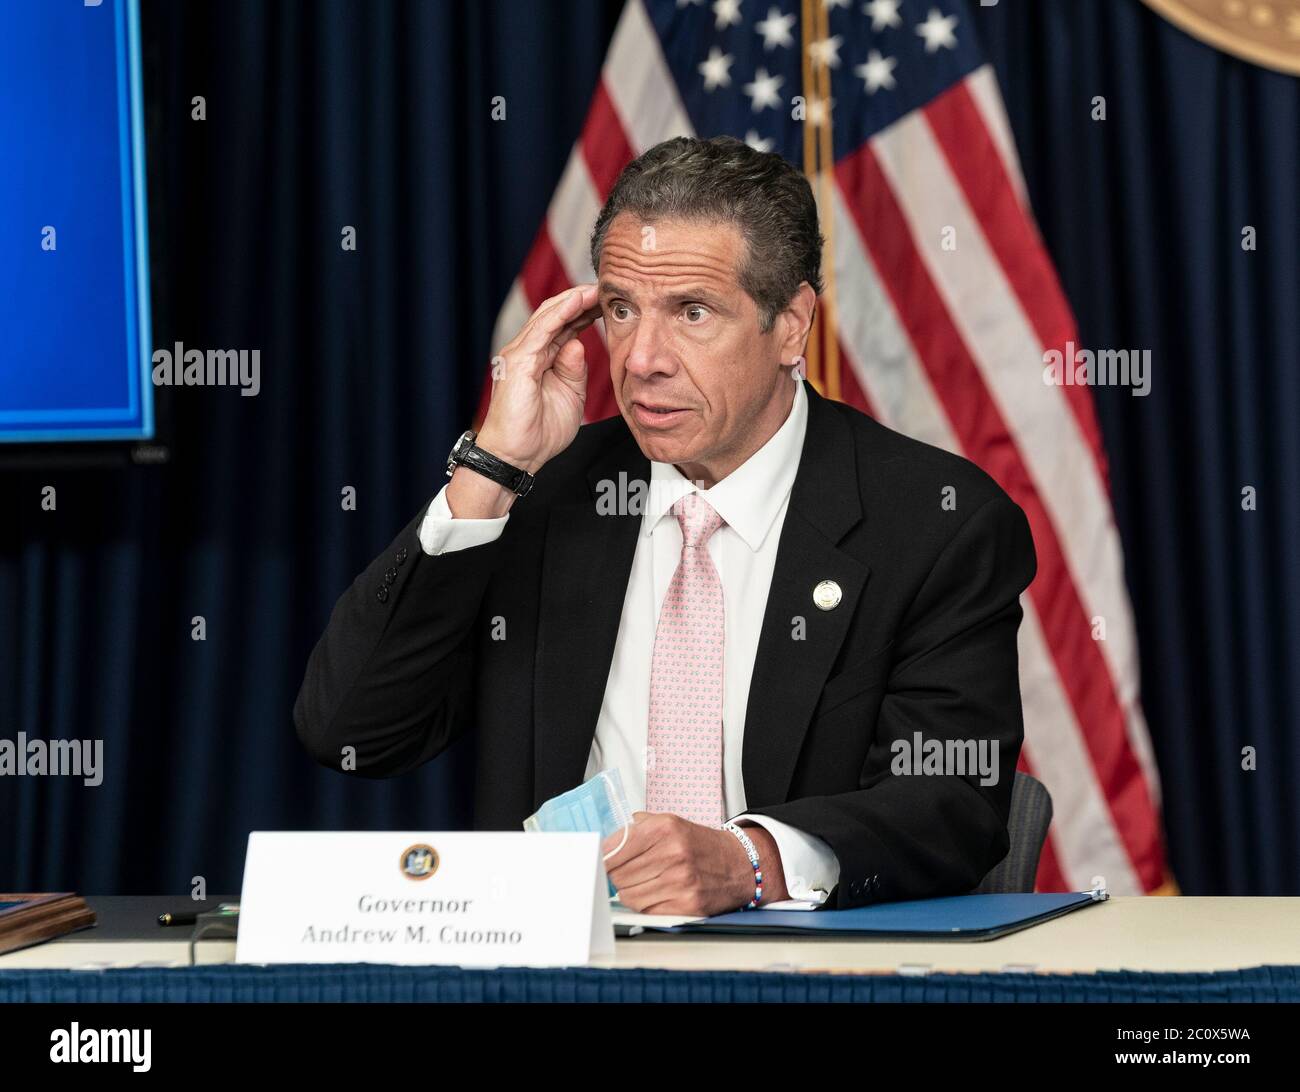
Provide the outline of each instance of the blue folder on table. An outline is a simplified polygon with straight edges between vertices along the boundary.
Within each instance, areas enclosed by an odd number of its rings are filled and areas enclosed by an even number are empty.
[[[974,941],[995,939],[1105,900],[1086,892],[1057,894],[1024,893],[971,895],[879,904],[847,910],[790,911],[760,910],[734,912],[663,929],[672,933],[714,933],[756,935],[791,935],[815,937],[848,937],[885,940],[937,940]]]

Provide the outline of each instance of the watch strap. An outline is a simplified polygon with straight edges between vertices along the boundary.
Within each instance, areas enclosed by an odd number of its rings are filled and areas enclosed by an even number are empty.
[[[462,465],[494,481],[522,497],[530,491],[535,480],[533,475],[521,468],[516,467],[472,443],[455,460],[455,465]],[[448,474],[454,471],[454,465]]]

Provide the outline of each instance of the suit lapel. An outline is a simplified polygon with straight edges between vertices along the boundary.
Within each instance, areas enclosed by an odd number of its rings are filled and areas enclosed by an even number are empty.
[[[591,466],[587,476],[589,496],[553,505],[548,522],[544,553],[534,685],[535,721],[535,806],[581,782],[602,704],[641,522],[640,509],[620,503],[617,514],[603,514],[596,503],[604,483],[649,483],[650,465],[628,431]]]
[[[839,549],[837,544],[862,517],[855,448],[849,426],[837,409],[806,383],[809,416],[801,458],[782,531],[751,681],[745,725],[742,762],[747,807],[761,807],[785,801],[811,715],[849,627],[870,572],[866,565]],[[834,581],[841,590],[841,600],[832,610],[820,610],[813,601],[813,589],[825,580]],[[803,640],[795,640],[796,619],[804,619]]]

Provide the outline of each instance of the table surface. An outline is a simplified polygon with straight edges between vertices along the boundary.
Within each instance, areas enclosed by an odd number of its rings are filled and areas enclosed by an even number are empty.
[[[976,942],[909,942],[850,939],[720,937],[645,934],[617,941],[615,955],[593,961],[596,967],[678,970],[791,971],[850,973],[1015,972],[1062,973],[1099,971],[1208,972],[1272,965],[1300,965],[1300,898],[1196,897],[1113,897],[1107,901],[996,940]],[[100,917],[97,927],[0,957],[0,971],[19,968],[101,969],[107,967],[188,966],[190,928],[159,928],[156,916],[181,904],[174,897],[106,896],[87,898]],[[236,945],[230,940],[203,940],[197,946],[198,964],[233,963]]]

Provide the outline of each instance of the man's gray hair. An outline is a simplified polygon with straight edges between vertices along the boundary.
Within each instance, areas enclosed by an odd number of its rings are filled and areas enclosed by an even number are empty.
[[[760,152],[730,136],[707,139],[676,137],[652,147],[624,168],[598,217],[591,238],[592,269],[599,270],[600,252],[610,224],[620,212],[628,212],[647,224],[664,218],[734,223],[747,244],[739,271],[739,284],[758,306],[762,331],[767,333],[805,280],[819,295],[822,289],[820,270],[823,244],[815,201],[807,179],[780,155]]]

